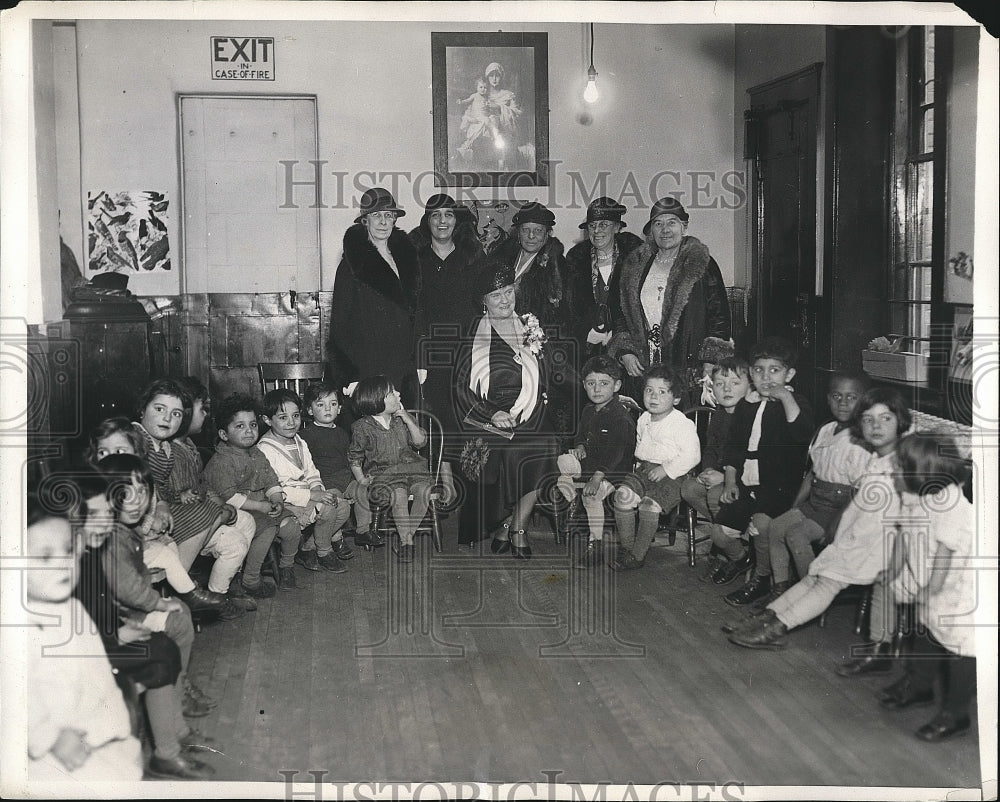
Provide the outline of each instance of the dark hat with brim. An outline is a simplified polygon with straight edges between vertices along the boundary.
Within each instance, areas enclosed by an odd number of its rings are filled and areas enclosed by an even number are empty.
[[[377,187],[364,191],[360,201],[360,213],[355,219],[355,224],[360,223],[365,216],[371,213],[382,211],[391,211],[396,213],[398,217],[405,216],[406,212],[398,207],[391,193],[387,189]]]
[[[484,267],[478,277],[477,285],[480,296],[484,296],[497,290],[513,285],[515,281],[515,274],[513,266],[504,264],[498,261],[490,261]]]
[[[533,201],[523,205],[513,217],[512,222],[513,225],[518,225],[526,223],[537,223],[552,229],[555,223],[555,218],[553,213],[546,207],[540,203]]]
[[[643,234],[648,235],[653,220],[658,217],[665,214],[672,214],[685,223],[689,221],[689,216],[682,204],[675,198],[669,196],[658,200],[651,209],[649,219],[643,229]]]
[[[467,206],[459,203],[449,195],[441,193],[431,196],[427,201],[425,205],[425,211],[421,219],[421,225],[425,225],[431,212],[440,209],[450,209],[454,211],[457,219],[460,222],[464,220],[471,222],[475,222],[475,215]]]
[[[624,206],[607,197],[602,197],[593,201],[588,207],[586,221],[578,226],[581,229],[586,229],[591,222],[605,220],[620,223],[623,228],[627,225],[622,219],[627,210]]]

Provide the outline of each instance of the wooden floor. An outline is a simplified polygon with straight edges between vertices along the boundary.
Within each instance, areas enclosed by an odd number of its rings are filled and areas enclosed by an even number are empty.
[[[825,629],[813,625],[793,633],[786,651],[746,651],[730,644],[717,627],[733,612],[721,600],[722,590],[699,582],[681,547],[653,546],[644,569],[629,573],[571,570],[565,547],[557,547],[549,534],[535,533],[533,560],[521,561],[449,547],[435,555],[429,538],[418,538],[416,563],[400,567],[389,549],[357,553],[345,575],[298,573],[300,590],[261,602],[259,610],[237,621],[206,626],[196,639],[190,673],[221,704],[197,725],[226,745],[217,753],[204,753],[221,780],[282,781],[281,771],[298,771],[300,781],[311,782],[308,771],[326,771],[325,781],[544,781],[555,772],[558,782],[655,784],[661,782],[772,785],[979,787],[978,737],[973,733],[940,745],[923,744],[911,733],[933,715],[932,707],[893,713],[880,709],[874,696],[892,677],[840,679],[832,669],[858,639],[850,633],[853,609],[835,606]]]

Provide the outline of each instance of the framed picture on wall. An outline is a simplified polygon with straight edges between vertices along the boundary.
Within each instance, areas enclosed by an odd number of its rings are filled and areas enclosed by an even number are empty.
[[[547,33],[459,33],[431,32],[434,160],[436,185],[473,187],[506,186],[548,186],[548,82]]]

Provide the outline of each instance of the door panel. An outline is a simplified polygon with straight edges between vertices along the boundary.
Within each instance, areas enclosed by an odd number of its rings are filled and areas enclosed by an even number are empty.
[[[816,184],[817,126],[820,64],[803,71],[750,90],[751,106],[748,116],[756,149],[752,154],[753,242],[754,325],[758,337],[777,336],[786,338],[799,348],[796,386],[808,395],[812,394],[813,372],[816,362]]]
[[[185,293],[280,292],[290,290],[315,290],[321,287],[318,208],[280,208],[284,199],[283,175],[279,160],[295,159],[305,161],[317,158],[315,102],[312,98],[184,96],[180,100],[184,254],[183,277]]]

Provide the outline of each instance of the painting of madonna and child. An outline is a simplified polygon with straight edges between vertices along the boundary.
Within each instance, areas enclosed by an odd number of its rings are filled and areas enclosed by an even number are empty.
[[[543,133],[547,141],[547,125],[541,126],[536,109],[548,107],[538,103],[546,94],[547,57],[545,44],[524,43],[527,37],[540,34],[511,35],[507,34],[434,34],[437,39],[435,50],[436,73],[434,82],[436,143],[436,169],[451,176],[474,174],[490,177],[485,184],[507,183],[504,177],[537,173],[539,160],[545,155],[538,152],[538,136]],[[514,37],[496,43],[496,37]]]

